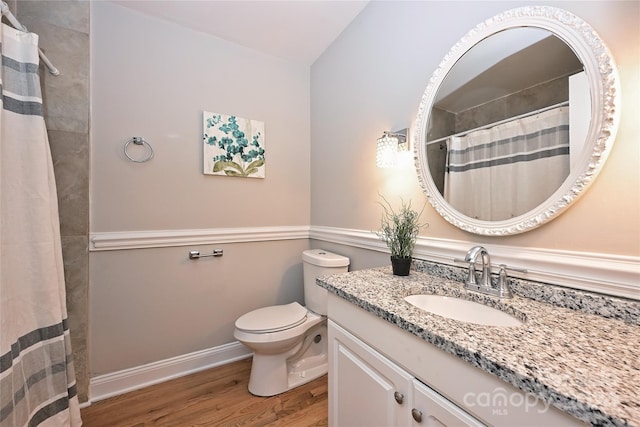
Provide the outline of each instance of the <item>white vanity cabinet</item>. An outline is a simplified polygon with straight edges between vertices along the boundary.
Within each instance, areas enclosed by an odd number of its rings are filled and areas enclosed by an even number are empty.
[[[412,422],[412,426],[418,427],[421,426],[432,427],[451,426],[485,426],[483,424],[471,416],[465,411],[448,400],[417,379],[413,379],[413,402],[411,410]]]
[[[329,425],[347,427],[361,426],[365,427],[382,426],[427,426],[431,427],[450,426],[479,426],[483,425],[465,412],[416,379],[410,374],[333,322],[329,321],[330,374],[329,383]]]
[[[330,352],[329,363],[332,368],[330,374],[329,383],[330,390],[329,395],[330,402],[329,425],[334,426],[405,426],[410,424],[409,406],[412,394],[412,383],[413,377],[393,363],[329,320],[328,331]]]
[[[551,406],[535,396],[524,392],[461,359],[444,351],[416,336],[331,293],[328,298],[329,378],[329,425],[333,427],[364,426],[368,427],[425,426],[433,427],[470,425],[513,426],[585,426],[581,421]],[[423,419],[418,423],[413,417]]]

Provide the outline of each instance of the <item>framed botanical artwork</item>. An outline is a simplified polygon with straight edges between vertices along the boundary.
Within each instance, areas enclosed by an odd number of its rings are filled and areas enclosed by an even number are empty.
[[[238,177],[265,178],[265,139],[264,122],[228,115],[206,112],[203,113],[203,146],[204,174],[229,176]]]

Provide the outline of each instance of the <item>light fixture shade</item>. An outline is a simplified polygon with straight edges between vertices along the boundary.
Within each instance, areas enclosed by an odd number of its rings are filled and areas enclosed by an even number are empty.
[[[396,162],[396,158],[398,149],[398,138],[385,133],[384,135],[377,140],[376,163],[377,167],[382,168],[389,168],[395,166]]]
[[[388,168],[395,167],[397,162],[398,152],[409,150],[408,134],[409,128],[394,132],[385,131],[382,136],[377,141],[376,164],[378,168]]]

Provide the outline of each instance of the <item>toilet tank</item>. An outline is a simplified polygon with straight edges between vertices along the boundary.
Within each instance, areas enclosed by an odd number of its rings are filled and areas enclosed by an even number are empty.
[[[306,250],[303,254],[304,290],[305,307],[317,314],[323,315],[327,315],[327,290],[316,285],[316,278],[340,273],[347,272],[350,260],[346,257],[320,249]]]

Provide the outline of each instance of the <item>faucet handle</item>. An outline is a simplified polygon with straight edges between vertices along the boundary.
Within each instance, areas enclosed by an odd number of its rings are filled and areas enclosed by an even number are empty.
[[[468,273],[467,278],[465,282],[466,287],[474,290],[478,290],[478,285],[477,281],[476,276],[475,262],[470,262],[464,259],[460,258],[454,258],[453,261],[455,263],[461,263],[466,264],[468,269]]]
[[[468,272],[467,279],[465,283],[466,287],[469,289],[477,290],[479,287],[476,278],[475,262],[470,262],[468,266]]]
[[[498,275],[498,290],[500,298],[512,298],[513,294],[510,288],[507,273],[507,266],[504,264],[500,264],[500,269]]]
[[[476,270],[474,261],[468,261],[465,259],[455,258],[452,260],[456,263],[463,263],[467,265],[468,270],[467,277],[465,283],[465,288],[477,291],[479,287],[476,277]]]

